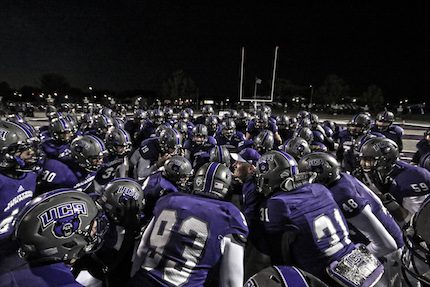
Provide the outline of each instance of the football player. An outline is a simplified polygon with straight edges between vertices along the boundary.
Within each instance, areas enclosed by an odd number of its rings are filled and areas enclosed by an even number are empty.
[[[181,153],[182,146],[182,136],[176,129],[168,128],[161,132],[160,137],[156,138],[150,138],[143,141],[141,147],[133,153],[130,159],[130,165],[132,168],[133,178],[140,181],[144,181],[151,173],[163,166],[167,159],[173,156]]]
[[[14,218],[23,207],[32,199],[35,192],[37,179],[37,173],[33,171],[32,164],[36,161],[37,151],[36,143],[31,132],[21,125],[12,122],[0,121],[0,273],[3,274],[25,263],[17,254],[18,247],[12,239],[12,235],[14,230],[12,225]]]
[[[6,273],[0,274],[0,285],[18,287],[23,286],[68,286],[77,287],[82,285],[76,282],[68,264],[72,263],[81,256],[94,251],[101,246],[107,225],[106,218],[102,210],[88,195],[74,189],[61,189],[41,195],[30,202],[19,214],[16,219],[14,236],[19,247],[19,254],[30,264],[18,266]]]
[[[429,128],[424,132],[424,136],[416,145],[417,150],[412,159],[412,162],[416,164],[418,164],[423,156],[430,152],[430,128]]]
[[[403,148],[403,144],[402,140],[404,133],[404,129],[399,126],[393,124],[395,118],[393,113],[389,111],[384,111],[378,113],[375,119],[375,124],[371,127],[371,131],[378,132],[382,134],[387,138],[391,139],[397,144],[399,148],[399,152],[402,152]]]
[[[418,211],[425,198],[430,194],[430,172],[423,168],[414,166],[398,159],[399,153],[397,144],[392,140],[385,138],[371,138],[362,145],[360,151],[360,164],[364,174],[364,180],[381,198],[384,204],[399,224],[401,226],[410,219],[411,216]]]
[[[144,211],[146,219],[149,221],[152,217],[154,208],[157,201],[163,196],[170,193],[179,191],[186,192],[190,192],[189,182],[193,172],[190,162],[183,156],[175,155],[170,158],[165,162],[163,170],[154,172],[147,178],[143,184],[144,195],[146,203]]]
[[[364,282],[376,283],[383,272],[383,265],[363,247],[358,248],[350,240],[346,221],[339,209],[329,190],[321,184],[311,184],[316,174],[307,172],[299,173],[297,163],[291,155],[280,151],[272,151],[262,156],[257,163],[258,190],[263,193],[266,198],[260,205],[260,220],[263,224],[273,264],[292,264],[320,278],[327,283],[333,282],[326,272],[334,276],[339,270],[340,277],[349,277],[340,281],[357,280],[356,276]],[[369,268],[371,272],[357,272],[350,278],[347,272],[343,272],[335,267],[340,265],[351,256],[361,259],[350,264],[352,268],[364,271],[364,268]],[[366,262],[365,267],[353,264]]]
[[[200,124],[196,124],[192,130],[192,138],[185,141],[184,145],[185,153],[185,157],[190,160],[194,169],[196,170],[209,160],[209,152],[217,143],[214,137],[209,136],[207,126]]]
[[[197,171],[194,180],[193,194],[177,193],[171,193],[163,197],[158,201],[154,211],[154,217],[144,233],[133,262],[133,272],[134,276],[130,281],[130,286],[195,286],[212,285],[229,286],[243,286],[243,263],[244,247],[248,233],[248,229],[243,216],[233,204],[223,200],[228,191],[231,180],[231,173],[228,168],[219,163],[207,163]]]
[[[46,159],[44,162],[38,179],[37,194],[39,194],[60,188],[73,188],[80,189],[88,193],[94,191],[93,186],[93,181],[99,168],[102,164],[107,151],[104,142],[96,136],[92,135],[85,135],[74,139],[71,144],[71,156],[72,160],[64,162],[54,159]]]

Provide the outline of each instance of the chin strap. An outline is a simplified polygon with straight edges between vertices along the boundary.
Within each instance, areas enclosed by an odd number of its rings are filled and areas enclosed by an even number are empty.
[[[317,176],[317,173],[313,172],[303,172],[297,174],[292,177],[289,177],[284,180],[281,185],[281,190],[286,191],[291,191],[298,188],[299,187],[306,184],[313,183]]]

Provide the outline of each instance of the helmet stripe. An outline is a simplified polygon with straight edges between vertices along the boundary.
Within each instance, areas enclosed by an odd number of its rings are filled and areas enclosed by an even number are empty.
[[[211,189],[213,185],[213,183],[217,168],[219,167],[219,163],[213,163],[215,162],[211,163],[210,164],[205,175],[205,186],[203,191],[206,192],[211,192]],[[209,179],[210,177],[210,181]]]
[[[180,145],[181,144],[180,141],[180,136],[179,132],[175,129],[172,129],[174,132],[175,133],[176,145]]]
[[[223,162],[222,147],[221,146],[217,146],[218,151],[219,155],[219,158],[220,162]]]
[[[299,172],[298,169],[295,159],[292,156],[287,153],[282,151],[277,151],[286,158],[290,164],[291,168],[292,175],[294,175],[298,173]]]
[[[67,127],[66,121],[62,118],[60,118],[59,121],[63,129],[66,129]]]
[[[33,135],[30,130],[29,130],[23,126],[23,125],[12,122],[8,122],[13,125],[14,125],[18,128],[22,130],[24,132],[28,138],[32,138],[33,136]]]
[[[91,135],[87,135],[90,137],[94,139],[100,146],[102,150],[106,150],[105,146],[102,140],[101,141],[98,137]]]
[[[262,140],[262,144],[263,146],[269,134],[268,132],[265,132],[265,134]]]
[[[130,142],[130,140],[128,136],[126,131],[120,128],[119,130],[123,135],[126,141],[126,142]]]

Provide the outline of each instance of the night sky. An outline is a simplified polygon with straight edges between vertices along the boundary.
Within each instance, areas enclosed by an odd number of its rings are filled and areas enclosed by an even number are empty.
[[[164,79],[175,70],[182,69],[194,79],[203,97],[229,96],[237,94],[240,57],[240,47],[245,46],[247,50],[247,75],[265,77],[270,75],[274,45],[279,45],[278,76],[302,85],[312,84],[317,87],[328,74],[337,74],[350,84],[352,93],[359,95],[370,84],[380,85],[389,101],[405,98],[427,100],[430,88],[430,27],[428,14],[421,3],[408,1],[401,5],[386,1],[370,1],[366,4],[361,1],[318,1],[314,3],[303,1],[268,1],[115,1],[46,1],[2,1],[0,9],[0,81],[7,81],[14,89],[26,85],[39,86],[39,79],[42,74],[51,72],[63,74],[73,86],[85,89],[90,85],[96,88],[117,90],[138,89],[159,90]]]

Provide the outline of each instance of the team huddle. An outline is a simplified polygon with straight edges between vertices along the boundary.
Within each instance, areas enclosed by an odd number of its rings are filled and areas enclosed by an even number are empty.
[[[204,106],[198,118],[189,107],[175,114],[172,108],[136,109],[130,119],[121,105],[115,108],[99,107],[80,114],[69,108],[60,111],[49,105],[46,110],[48,125],[35,127],[20,115],[11,115],[0,122],[0,286],[314,286],[430,286],[430,229],[427,225],[430,211],[430,128],[425,131],[411,162],[401,160],[403,129],[393,124],[395,115],[388,111],[378,113],[374,119],[366,112],[356,114],[345,127],[332,121],[320,121],[316,114],[301,110],[296,117],[272,115],[271,107],[263,106],[254,112],[230,110],[218,117],[211,106]]]

